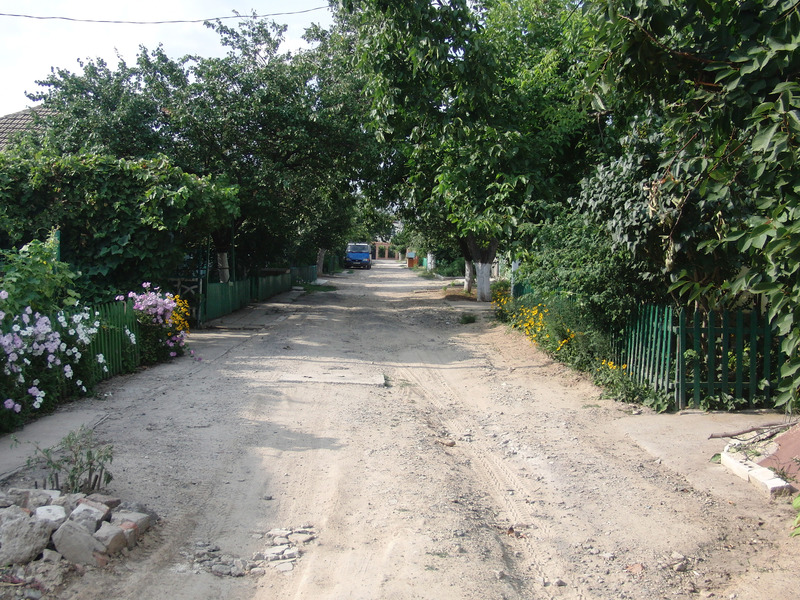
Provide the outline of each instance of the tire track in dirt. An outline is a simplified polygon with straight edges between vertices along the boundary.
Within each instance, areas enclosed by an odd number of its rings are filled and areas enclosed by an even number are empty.
[[[556,533],[544,520],[538,519],[523,498],[537,494],[541,495],[541,489],[532,490],[530,485],[507,467],[484,441],[479,438],[459,445],[463,453],[467,454],[478,477],[478,483],[485,482],[495,504],[503,508],[510,517],[510,526],[528,525],[521,537],[528,549],[527,558],[538,582],[551,584],[572,571],[570,566],[559,557],[560,549],[553,543]],[[443,429],[450,433],[480,430],[480,424],[463,410],[454,411],[442,398],[462,409],[458,394],[436,367],[430,366],[424,368],[402,368],[397,371],[399,375],[415,384],[416,391],[435,408],[435,417]],[[560,590],[557,596],[549,592],[547,586],[540,589],[549,598],[570,598],[581,600],[587,598],[587,591],[576,581],[566,586],[552,588]],[[441,353],[418,351],[411,362],[420,365],[438,365],[441,360]],[[522,495],[510,495],[508,490],[525,490]],[[530,573],[520,574],[521,579],[530,578]]]

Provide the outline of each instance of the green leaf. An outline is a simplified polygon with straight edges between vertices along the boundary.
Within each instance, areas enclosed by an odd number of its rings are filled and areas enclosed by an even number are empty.
[[[766,150],[769,146],[774,136],[780,125],[780,123],[773,123],[767,127],[760,128],[754,137],[751,145],[753,152],[761,152]]]

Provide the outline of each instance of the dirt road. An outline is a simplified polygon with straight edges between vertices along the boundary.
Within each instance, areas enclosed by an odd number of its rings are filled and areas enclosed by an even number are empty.
[[[111,493],[144,503],[162,518],[141,548],[101,569],[92,569],[60,591],[58,598],[147,600],[376,599],[634,599],[718,597],[761,600],[791,598],[797,593],[796,542],[786,536],[791,515],[786,502],[768,503],[732,477],[730,496],[708,493],[641,449],[616,425],[631,409],[604,399],[586,379],[549,360],[476,307],[477,323],[459,324],[461,310],[444,301],[441,282],[423,280],[393,263],[379,263],[372,269],[330,279],[336,291],[304,295],[293,303],[258,306],[264,327],[196,332],[192,338],[204,361],[184,359],[107,383],[92,406],[109,414],[96,433],[116,446]],[[289,573],[266,567],[263,576],[219,577],[195,567],[197,549],[211,543],[228,555],[249,558],[266,547],[265,533],[275,528],[301,528],[314,533]]]

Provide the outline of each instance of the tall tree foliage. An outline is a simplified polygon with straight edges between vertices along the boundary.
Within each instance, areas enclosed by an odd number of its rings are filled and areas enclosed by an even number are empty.
[[[434,3],[424,0],[402,3],[367,0],[348,3],[359,21],[362,63],[371,75],[370,84],[377,135],[400,151],[407,171],[405,181],[413,190],[408,195],[417,204],[414,213],[446,216],[466,244],[478,268],[478,299],[489,300],[489,268],[500,243],[511,240],[520,221],[541,218],[547,204],[564,195],[564,176],[574,155],[568,149],[583,121],[569,101],[573,91],[565,87],[571,54],[560,57],[555,51],[569,22],[564,2],[469,2],[462,0]]]
[[[650,182],[653,201],[671,204],[674,222],[669,232],[673,245],[680,241],[674,233],[680,226],[694,239],[693,252],[745,256],[745,269],[718,279],[693,277],[690,264],[676,274],[675,290],[689,300],[724,301],[724,295],[747,291],[766,297],[774,326],[785,338],[782,349],[788,357],[779,403],[797,406],[800,389],[800,165],[797,154],[800,143],[800,51],[800,3],[792,0],[705,1],[691,0],[678,5],[651,0],[618,0],[585,4],[596,34],[595,76],[600,107],[609,92],[627,97],[639,96],[664,117],[660,164]]]
[[[180,169],[202,176],[222,177],[239,187],[239,215],[211,233],[223,263],[234,240],[241,271],[255,269],[269,262],[286,262],[316,254],[318,247],[333,246],[352,221],[355,184],[364,165],[365,134],[359,126],[361,112],[352,82],[332,57],[341,51],[331,37],[319,35],[323,49],[294,56],[280,51],[284,28],[260,19],[243,18],[237,29],[218,22],[207,24],[218,33],[229,54],[218,59],[190,56],[172,60],[162,47],[149,51],[143,47],[134,66],[120,62],[114,71],[100,61],[86,61],[81,75],[58,69],[43,83],[45,90],[34,98],[55,109],[46,140],[61,152],[74,152],[83,148],[120,157],[151,157],[164,152]]]
[[[84,299],[110,300],[121,290],[137,288],[143,279],[166,280],[184,260],[187,247],[197,243],[220,225],[237,215],[238,205],[235,188],[206,177],[187,174],[173,165],[164,156],[151,159],[118,159],[105,155],[83,153],[61,156],[0,153],[0,238],[3,246],[17,246],[45,237],[54,229],[60,230],[60,257],[80,274],[76,284]]]

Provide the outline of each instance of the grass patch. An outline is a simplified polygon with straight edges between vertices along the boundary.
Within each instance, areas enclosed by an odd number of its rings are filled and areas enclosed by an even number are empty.
[[[475,323],[477,319],[476,315],[469,313],[462,313],[458,322],[463,325],[468,324]]]
[[[306,293],[323,292],[327,292],[334,291],[338,288],[332,285],[306,284],[301,284]]]

